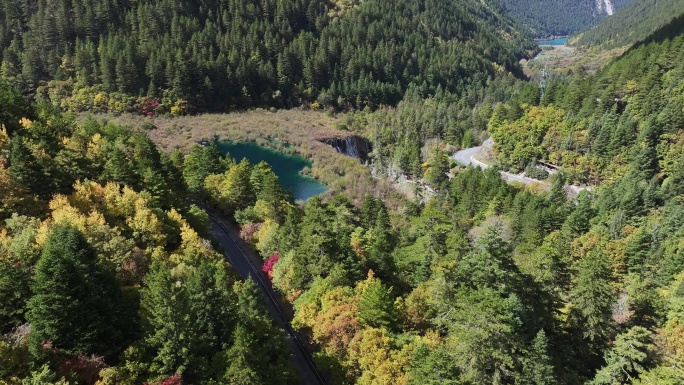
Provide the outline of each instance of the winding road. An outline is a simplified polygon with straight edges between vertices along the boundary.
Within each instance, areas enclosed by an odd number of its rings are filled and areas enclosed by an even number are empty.
[[[483,170],[491,167],[475,158],[484,147],[492,148],[493,142],[491,138],[486,140],[482,147],[480,146],[463,149],[454,153],[453,158],[461,164],[465,166],[471,165],[482,168]],[[524,173],[518,174],[514,174],[503,171],[500,171],[501,178],[508,182],[519,182],[528,185],[535,182],[542,182],[540,180],[524,176]],[[565,185],[564,188],[569,197],[577,196],[582,190],[591,191],[591,187],[587,186],[569,185]]]
[[[251,278],[257,285],[264,295],[266,306],[276,324],[285,331],[288,346],[291,352],[291,358],[299,373],[299,377],[302,385],[326,385],[317,371],[311,358],[294,331],[281,311],[278,298],[273,291],[269,283],[265,282],[261,276],[260,270],[253,264],[247,253],[249,253],[235,228],[216,213],[206,210],[211,220],[211,231],[224,250],[225,256],[239,275],[245,279]]]
[[[479,146],[475,147],[467,148],[456,152],[452,157],[461,164],[465,166],[469,165],[478,166],[484,170],[490,166],[476,159],[475,156],[482,150],[483,146]],[[539,180],[526,177],[522,174],[514,174],[503,171],[500,171],[500,174],[503,179],[509,182],[516,181],[528,185],[534,182],[540,182]]]

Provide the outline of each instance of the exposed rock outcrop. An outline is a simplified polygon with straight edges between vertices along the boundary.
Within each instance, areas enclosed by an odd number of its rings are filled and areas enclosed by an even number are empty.
[[[344,138],[333,138],[321,140],[321,141],[335,148],[340,153],[352,157],[360,159],[364,163],[368,162],[369,158],[369,154],[372,150],[372,146],[368,140],[362,137],[354,135]]]

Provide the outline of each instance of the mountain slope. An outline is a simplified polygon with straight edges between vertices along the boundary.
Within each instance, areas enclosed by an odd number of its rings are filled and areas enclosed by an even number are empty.
[[[325,106],[358,107],[396,103],[410,84],[425,85],[429,91],[440,86],[458,94],[474,83],[483,84],[500,69],[519,73],[517,60],[534,46],[526,34],[516,30],[511,21],[480,1],[433,1],[405,0],[393,3],[377,0],[369,0],[353,5],[315,0],[284,2],[273,0],[204,0],[193,2],[178,0],[151,1],[0,0],[0,49],[2,56],[2,75],[30,96],[34,94],[73,109],[185,113],[197,110],[220,110],[258,106],[292,106],[318,99]]]
[[[684,186],[678,178],[676,182],[666,182],[669,177],[681,178],[679,168],[674,160],[664,160],[668,156],[679,156],[675,150],[668,154],[667,147],[675,143],[684,131],[684,44],[684,14],[628,50],[620,57],[605,66],[595,75],[589,76],[579,70],[571,77],[561,75],[553,76],[547,84],[540,105],[548,109],[518,121],[512,125],[500,123],[506,120],[502,110],[496,112],[489,124],[490,130],[497,132],[494,138],[501,150],[502,164],[514,167],[524,166],[519,160],[529,161],[530,155],[561,166],[570,180],[585,183],[617,179],[624,174],[624,164],[634,156],[635,162],[646,141],[654,152],[644,155],[650,157],[648,166],[656,170],[649,176],[680,193],[684,192]],[[529,133],[529,126],[545,118],[559,124],[545,124],[536,144],[534,140],[522,141],[512,134],[518,131]]]
[[[584,336],[591,335],[593,343],[599,342],[604,362],[595,356],[584,361],[584,367],[592,368],[585,376],[594,378],[592,384],[630,383],[637,384],[684,384],[683,357],[679,352],[684,343],[679,332],[684,328],[682,305],[684,260],[681,247],[684,237],[684,44],[684,15],[680,15],[590,77],[578,67],[571,76],[561,75],[552,77],[538,106],[519,105],[497,106],[489,123],[499,162],[505,167],[519,169],[537,159],[558,165],[569,182],[591,183],[595,188],[577,202],[584,200],[584,224],[578,227],[569,220],[562,227],[580,228],[574,241],[563,241],[559,255],[576,253],[579,268],[570,297],[585,320],[598,314],[578,300],[583,280],[601,282],[598,275],[582,278],[587,262],[598,256],[603,257],[607,281],[616,286],[606,291],[603,316],[593,318],[594,324],[583,323]],[[640,348],[639,367],[625,364],[627,343]],[[573,345],[579,347],[591,339],[573,338]],[[563,355],[582,357],[582,348],[571,353],[569,348]],[[630,303],[624,310],[616,310],[615,303]],[[664,310],[654,310],[661,302]]]
[[[613,48],[631,45],[646,38],[650,34],[667,24],[674,18],[684,13],[684,0],[636,0],[631,3],[613,15],[606,18],[590,29],[570,38],[573,44],[580,46],[600,46],[604,48]]]
[[[541,37],[552,35],[568,35],[585,29],[596,23],[603,18],[622,8],[632,0],[552,0],[548,1],[538,0],[500,0],[502,7],[509,13],[512,18],[530,29],[534,36]]]

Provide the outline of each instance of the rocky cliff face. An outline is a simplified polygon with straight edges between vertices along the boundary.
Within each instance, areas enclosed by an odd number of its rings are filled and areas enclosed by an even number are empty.
[[[348,156],[360,159],[364,164],[369,160],[368,155],[372,150],[372,146],[368,140],[359,136],[350,136],[345,138],[335,138],[322,140],[323,142],[332,146],[340,153]]]

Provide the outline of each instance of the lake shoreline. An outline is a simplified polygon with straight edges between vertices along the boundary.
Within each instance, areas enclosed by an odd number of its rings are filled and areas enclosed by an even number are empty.
[[[283,152],[273,148],[264,146],[255,142],[247,141],[215,141],[215,143],[223,155],[229,155],[239,163],[245,157],[251,164],[255,165],[262,161],[268,163],[278,177],[283,188],[292,192],[295,199],[305,201],[314,196],[322,194],[327,191],[327,187],[320,181],[309,175],[303,174],[302,170],[311,168],[313,164],[312,160],[306,158],[300,155],[294,155]]]
[[[535,43],[536,42],[538,46],[564,46],[567,44],[568,36],[557,36],[559,37],[555,37],[546,39],[535,39]]]
[[[319,111],[296,109],[283,109],[272,112],[261,108],[242,112],[218,113],[176,117],[162,116],[145,117],[141,115],[125,114],[100,114],[84,113],[79,115],[81,120],[93,119],[142,129],[163,150],[168,154],[177,149],[186,154],[201,140],[210,141],[259,142],[273,140],[288,143],[294,147],[284,152],[290,154],[295,152],[313,162],[310,171],[306,173],[327,187],[327,191],[321,195],[324,199],[328,199],[337,193],[344,192],[355,205],[360,205],[364,196],[370,193],[386,200],[388,207],[397,208],[405,203],[406,197],[388,181],[381,178],[374,178],[369,167],[365,166],[357,159],[339,153],[331,146],[320,140],[335,137],[341,138],[361,133],[339,129],[344,126],[346,114],[333,115]]]

